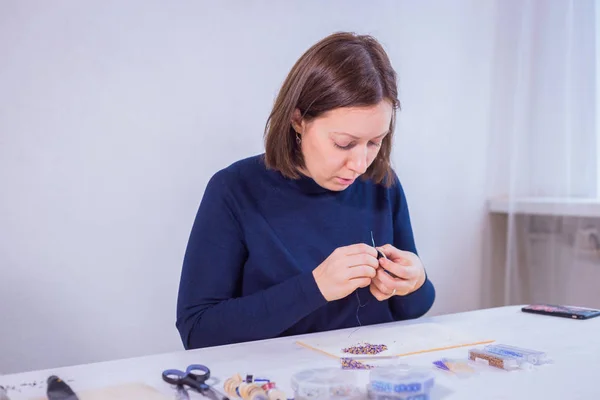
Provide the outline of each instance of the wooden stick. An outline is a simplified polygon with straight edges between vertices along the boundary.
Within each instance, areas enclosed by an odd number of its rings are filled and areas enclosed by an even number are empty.
[[[296,341],[296,343],[302,346],[315,351],[318,352],[319,352],[325,355],[336,359],[340,359],[341,358],[330,353],[325,351],[309,345],[305,343],[300,341]]]
[[[496,340],[487,340],[483,341],[477,342],[455,345],[447,346],[443,347],[430,349],[411,352],[408,353],[398,354],[397,357],[412,355],[430,352],[440,351],[445,350],[469,346],[475,346],[479,345],[488,344],[493,342]]]
[[[422,350],[411,352],[394,355],[380,356],[373,356],[361,357],[361,355],[349,354],[347,358],[350,358],[358,360],[379,359],[400,357],[419,354],[431,352],[440,351],[469,346],[474,346],[492,343],[496,340],[486,340],[483,341],[461,344],[442,347]],[[302,346],[312,350],[316,351],[333,358],[337,359],[344,358],[325,351],[300,341],[295,342]]]

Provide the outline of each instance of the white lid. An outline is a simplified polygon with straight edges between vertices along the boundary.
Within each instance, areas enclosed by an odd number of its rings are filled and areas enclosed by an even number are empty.
[[[383,393],[428,393],[431,388],[434,384],[434,377],[431,369],[406,365],[397,365],[395,366],[376,368],[370,371],[369,391]]]

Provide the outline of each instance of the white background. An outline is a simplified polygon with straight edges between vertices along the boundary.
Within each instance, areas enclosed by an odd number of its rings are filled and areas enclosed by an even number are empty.
[[[205,186],[212,173],[238,159],[262,152],[262,132],[276,92],[294,62],[310,45],[334,31],[345,30],[374,34],[386,48],[399,75],[399,90],[403,111],[399,114],[393,162],[407,192],[418,248],[439,294],[431,314],[475,309],[480,306],[480,282],[487,182],[486,174],[490,121],[490,98],[495,30],[495,1],[380,1],[222,2],[114,0],[92,2],[4,0],[0,4],[0,373],[20,371],[164,352],[183,348],[175,327],[175,308],[181,264],[191,225]]]

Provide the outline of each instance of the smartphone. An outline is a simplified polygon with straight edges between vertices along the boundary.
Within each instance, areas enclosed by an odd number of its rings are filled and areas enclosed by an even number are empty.
[[[522,308],[523,312],[540,314],[575,319],[588,319],[600,316],[600,310],[590,308],[573,306],[542,304],[532,304],[534,305],[529,305]]]

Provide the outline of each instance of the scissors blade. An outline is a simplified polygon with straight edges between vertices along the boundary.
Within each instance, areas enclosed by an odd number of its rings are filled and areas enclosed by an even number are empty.
[[[190,398],[188,393],[186,389],[181,385],[178,385],[176,391],[176,400],[189,400]]]
[[[211,387],[208,388],[208,389],[203,392],[203,396],[207,397],[213,400],[229,400],[229,398]]]
[[[10,400],[10,399],[6,390],[3,386],[0,386],[0,400]]]

